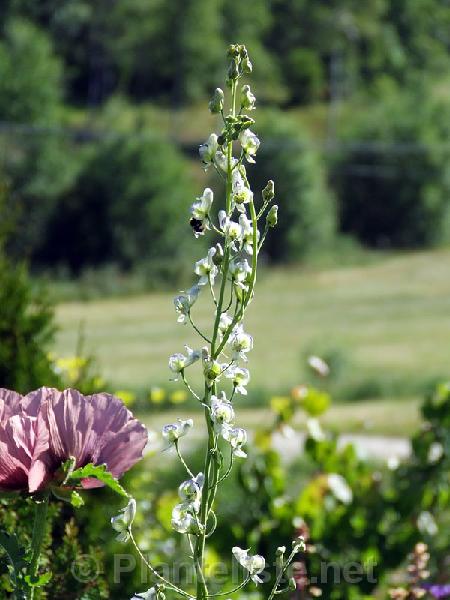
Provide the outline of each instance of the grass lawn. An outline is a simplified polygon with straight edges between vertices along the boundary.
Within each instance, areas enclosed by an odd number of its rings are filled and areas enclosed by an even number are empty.
[[[450,305],[450,250],[383,257],[365,266],[310,270],[295,268],[263,271],[258,282],[256,300],[249,308],[245,327],[255,336],[255,347],[250,357],[253,389],[273,393],[281,393],[306,380],[305,356],[313,352],[328,357],[335,366],[335,379],[331,381],[331,391],[341,400],[400,396],[420,398],[428,381],[449,375]],[[80,324],[84,326],[86,350],[96,355],[101,373],[115,388],[146,389],[153,385],[168,384],[167,356],[182,349],[185,342],[198,348],[199,344],[189,327],[177,324],[170,294],[159,294],[60,304],[57,308],[58,333],[55,351],[61,356],[74,355]],[[200,328],[210,323],[210,304],[206,291],[195,307],[195,319]]]
[[[338,433],[354,433],[371,435],[380,434],[391,436],[408,437],[418,429],[420,423],[419,408],[419,401],[411,397],[407,402],[407,411],[403,403],[398,409],[394,408],[395,399],[371,400],[361,402],[357,404],[341,404],[333,405],[321,419],[324,428]],[[182,408],[161,413],[140,415],[140,417],[152,431],[160,431],[164,424],[173,422],[178,418],[193,418],[195,424],[200,426],[194,429],[192,435],[198,435],[199,431],[204,432],[204,417],[202,413],[196,413]],[[238,425],[250,430],[254,429],[264,424],[269,424],[273,418],[269,408],[237,408]],[[306,419],[303,412],[299,411],[294,420],[293,425],[296,430],[306,430]]]

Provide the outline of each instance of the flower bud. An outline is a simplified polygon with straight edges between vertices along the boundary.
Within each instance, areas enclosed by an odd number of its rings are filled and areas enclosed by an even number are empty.
[[[248,56],[247,56],[241,61],[241,65],[242,71],[244,74],[248,74],[252,73],[253,67],[251,62]]]
[[[136,513],[136,503],[134,499],[130,499],[128,505],[122,509],[120,511],[118,515],[111,518],[111,526],[119,535],[116,537],[117,541],[124,542],[128,541],[130,537],[129,531],[132,524],[134,520]]]
[[[239,75],[239,71],[237,62],[236,60],[232,60],[229,67],[228,72],[228,79],[232,81],[237,79]]]
[[[220,364],[216,361],[211,361],[207,363],[206,363],[204,372],[205,374],[206,379],[212,382],[213,381],[221,374],[222,369]]]
[[[263,189],[262,193],[263,201],[266,203],[271,201],[274,197],[274,182],[271,180],[269,180],[265,188]]]
[[[301,551],[305,551],[306,545],[305,546],[305,541],[303,536],[299,536],[299,537],[294,540],[293,539],[292,545],[294,553],[295,552]]]
[[[251,90],[249,85],[244,85],[241,90],[241,108],[245,110],[255,110],[255,105],[256,99]]]
[[[216,252],[213,257],[213,263],[217,266],[218,266],[222,263],[224,255],[224,252],[222,247],[220,243],[217,243],[215,247],[216,251]]]
[[[286,551],[286,547],[285,546],[281,546],[277,548],[276,553],[276,565],[278,570],[282,569],[284,565],[284,555]]]
[[[288,590],[291,591],[295,591],[297,586],[296,587],[296,582],[294,577],[292,577],[289,579],[288,586]]]
[[[266,220],[268,226],[273,228],[277,225],[278,219],[277,214],[278,210],[278,206],[277,205],[273,205],[270,209],[267,215]]]
[[[224,93],[221,88],[216,88],[208,106],[211,113],[214,114],[221,112],[223,110],[224,102]]]

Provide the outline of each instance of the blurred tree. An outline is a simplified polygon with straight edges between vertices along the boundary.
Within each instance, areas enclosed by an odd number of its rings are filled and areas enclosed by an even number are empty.
[[[450,131],[450,103],[431,99],[427,89],[397,93],[389,86],[383,86],[378,100],[373,100],[368,110],[366,100],[364,110],[352,110],[352,120],[348,122],[343,133],[344,147],[335,159],[334,178],[339,199],[341,230],[357,235],[363,242],[376,246],[412,247],[432,244],[450,239],[450,183],[449,172],[450,156],[448,142]],[[351,140],[361,140],[357,145]]]
[[[223,30],[226,43],[233,43],[237,41],[246,45],[255,68],[251,78],[252,82],[256,90],[257,97],[264,102],[278,102],[286,99],[286,87],[283,85],[278,63],[278,57],[267,47],[267,38],[273,24],[273,20],[270,5],[266,0],[253,0],[251,10],[247,4],[230,0],[224,0],[223,11]]]
[[[24,126],[20,131],[4,132],[0,138],[0,166],[9,184],[10,191],[7,201],[9,210],[14,212],[16,226],[21,233],[8,239],[8,252],[17,258],[30,257],[45,232],[48,218],[60,193],[71,183],[77,162],[68,160],[66,140],[43,129],[60,124],[62,64],[54,53],[48,34],[31,23],[20,19],[11,19],[5,24],[4,38],[0,43],[0,120],[16,122]]]
[[[51,43],[45,32],[40,30],[32,23],[19,19],[12,19],[6,23],[3,41],[0,41],[0,120],[49,125],[53,122],[61,100],[61,62],[53,52]]]
[[[274,262],[295,261],[315,252],[326,252],[333,242],[335,233],[335,211],[334,200],[327,186],[325,167],[318,152],[312,148],[311,141],[299,127],[275,113],[258,129],[264,140],[257,155],[256,165],[248,169],[249,178],[253,182],[255,190],[262,190],[270,177],[275,181],[275,201],[279,206],[279,219],[277,227],[272,230],[265,243],[265,250]]]
[[[436,73],[449,66],[450,30],[449,26],[450,14],[449,5],[438,0],[403,0],[393,3],[383,0],[369,0],[363,3],[352,0],[335,0],[325,3],[308,0],[272,0],[274,24],[270,38],[270,46],[279,57],[285,80],[291,92],[291,100],[305,102],[325,97],[329,91],[326,84],[334,62],[339,60],[342,64],[339,83],[343,94],[349,94],[354,90],[358,81],[365,84],[374,82],[379,77],[388,74],[399,82],[408,81],[418,69]]]
[[[57,385],[59,380],[53,370],[48,354],[55,330],[53,310],[45,292],[34,288],[28,276],[24,265],[15,265],[6,256],[4,250],[6,240],[12,234],[14,219],[7,209],[6,203],[8,188],[1,176],[0,181],[0,271],[0,387],[4,387],[25,393],[42,385]]]
[[[66,264],[76,273],[86,266],[114,263],[125,269],[150,262],[153,276],[163,279],[176,277],[190,261],[192,244],[188,221],[187,209],[194,196],[185,163],[173,146],[161,139],[136,136],[128,139],[114,138],[100,143],[92,158],[81,172],[73,189],[62,198],[53,216],[49,231],[37,257],[45,264]],[[179,217],[186,214],[186,222]]]

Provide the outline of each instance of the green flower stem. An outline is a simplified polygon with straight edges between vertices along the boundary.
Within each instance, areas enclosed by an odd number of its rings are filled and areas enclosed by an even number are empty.
[[[205,418],[208,434],[208,440],[204,472],[205,476],[204,487],[205,492],[202,496],[200,511],[200,521],[203,527],[197,539],[194,556],[197,575],[197,600],[206,600],[208,596],[208,590],[204,575],[203,567],[206,537],[206,527],[211,507],[216,495],[219,470],[217,448],[217,441],[212,424],[208,406],[211,395],[215,391],[215,385],[211,389],[205,384],[204,402],[205,406]],[[212,357],[218,356],[215,349],[219,331],[219,325],[223,307],[230,256],[229,241],[225,240],[224,256],[222,266],[222,278],[219,296],[216,307],[216,314],[210,350]],[[227,215],[231,212],[232,194],[232,142],[230,141],[227,148],[226,208]],[[237,82],[233,81],[231,91],[232,98],[231,107],[231,115],[235,116]]]
[[[174,445],[179,459],[186,470],[188,474],[191,478],[194,478],[195,477],[193,473],[188,466],[186,462],[182,456],[179,449],[178,441],[176,441]]]
[[[249,303],[252,296],[256,281],[257,261],[258,252],[257,235],[257,217],[254,202],[250,201],[250,212],[252,220],[253,230],[253,246],[252,269],[248,291],[242,302],[240,309],[235,315],[230,325],[225,333],[219,346],[213,355],[214,360],[219,356],[228,340],[229,337],[235,326],[244,316],[245,310]]]
[[[298,548],[294,548],[288,558],[284,563],[282,567],[278,573],[273,587],[267,600],[272,600],[277,593],[278,588],[281,580],[284,574],[291,563],[295,555],[299,550]]]
[[[203,529],[197,537],[194,556],[197,576],[197,590],[196,594],[197,600],[206,600],[208,593],[206,582],[203,570],[206,530],[206,524],[208,509],[208,493],[203,493],[200,508],[200,519]],[[208,490],[210,483],[210,472],[213,467],[213,463],[212,459],[215,446],[215,441],[214,432],[212,426],[208,407],[205,406],[204,412],[208,430],[208,441],[205,461],[204,476],[205,474],[204,489]],[[205,383],[204,404],[207,405],[211,395],[211,391]]]
[[[195,331],[196,331],[198,335],[208,343],[211,343],[211,339],[210,341],[199,329],[192,320],[190,312],[188,314],[188,318],[190,323]]]
[[[130,529],[129,531],[130,539],[140,558],[152,574],[160,581],[170,589],[183,596],[192,600],[194,600],[192,596],[183,590],[182,590],[159,574],[154,568],[147,560],[140,549]]]
[[[250,576],[248,576],[243,582],[233,589],[229,591],[212,594],[208,595],[209,598],[230,595],[236,592],[244,587],[250,580]]]
[[[36,577],[38,572],[40,555],[41,555],[42,545],[45,534],[46,527],[46,523],[49,501],[49,493],[46,492],[41,502],[36,502],[35,509],[35,517],[31,545],[31,558],[28,571],[28,575],[32,578]],[[31,586],[29,596],[30,600],[33,600],[34,596],[35,588]]]

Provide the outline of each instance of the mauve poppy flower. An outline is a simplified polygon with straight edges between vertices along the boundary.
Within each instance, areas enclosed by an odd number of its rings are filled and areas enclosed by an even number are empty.
[[[44,488],[50,483],[57,483],[61,465],[71,458],[75,459],[75,469],[91,463],[98,465],[105,464],[115,478],[119,478],[141,458],[148,438],[147,430],[117,398],[108,394],[95,394],[91,396],[84,396],[77,391],[70,389],[63,391],[43,387],[23,397],[8,390],[0,389],[0,489],[9,490],[35,492]],[[83,480],[83,487],[96,487],[104,484],[96,480]]]

